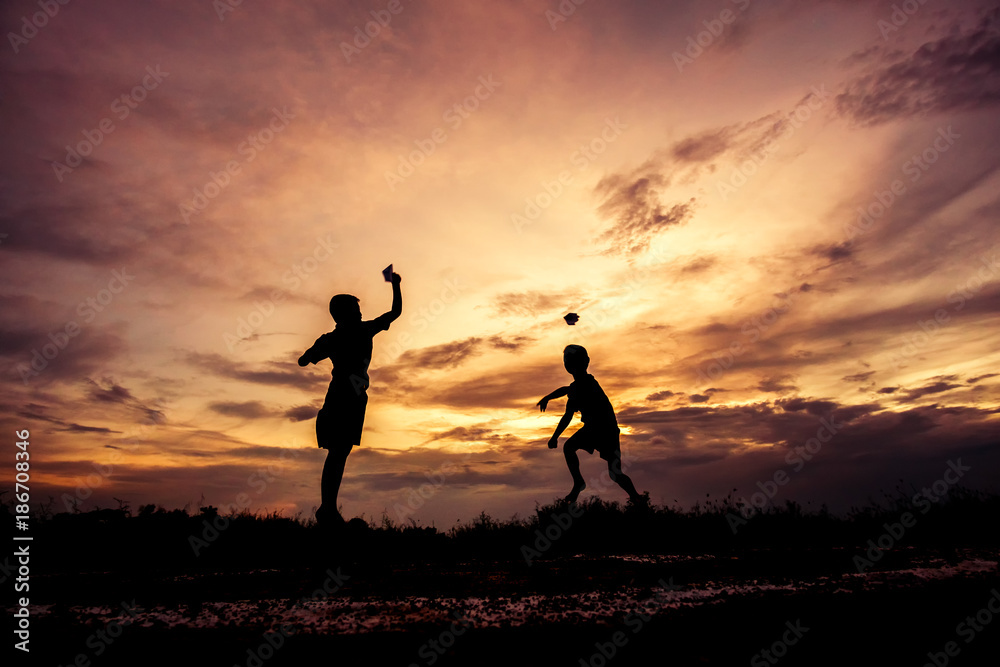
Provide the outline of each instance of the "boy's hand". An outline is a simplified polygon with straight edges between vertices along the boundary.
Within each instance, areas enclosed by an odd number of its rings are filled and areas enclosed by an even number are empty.
[[[550,449],[554,449],[558,448],[558,437],[556,436],[552,436],[548,442],[548,448]]]
[[[537,404],[540,408],[540,412],[545,412],[548,403],[548,399],[546,398],[542,398]]]
[[[393,285],[397,285],[401,283],[401,276],[397,273],[393,272],[391,277],[393,277],[391,281]]]

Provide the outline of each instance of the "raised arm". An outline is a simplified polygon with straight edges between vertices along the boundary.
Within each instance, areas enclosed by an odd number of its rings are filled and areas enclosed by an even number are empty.
[[[569,393],[569,386],[565,386],[557,389],[552,392],[540,400],[537,404],[540,408],[541,412],[546,412],[547,403],[551,400],[565,396]]]
[[[392,284],[393,296],[391,309],[387,314],[389,315],[390,321],[393,321],[401,315],[402,311],[402,301],[400,283],[401,285],[401,276],[396,273],[392,273]]]

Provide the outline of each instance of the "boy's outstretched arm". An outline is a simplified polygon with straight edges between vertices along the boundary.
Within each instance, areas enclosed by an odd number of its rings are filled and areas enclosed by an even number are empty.
[[[302,354],[298,360],[298,366],[303,367],[311,363],[314,364],[321,360],[316,352],[316,346],[315,344]]]
[[[564,386],[552,392],[540,400],[537,404],[540,408],[541,413],[546,411],[547,403],[551,400],[567,395],[569,392],[569,386]]]
[[[574,411],[571,411],[567,405],[567,410],[561,418],[553,435],[548,442],[548,446],[550,449],[554,449],[558,447],[558,438],[569,425],[574,415]]]

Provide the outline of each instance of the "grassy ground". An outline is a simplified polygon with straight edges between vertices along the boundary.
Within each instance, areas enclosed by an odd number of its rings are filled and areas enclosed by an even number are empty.
[[[195,514],[150,506],[44,516],[33,528],[32,595],[36,664],[176,664],[180,661],[201,665],[351,664],[447,665],[452,664],[626,665],[847,664],[994,664],[1000,645],[1000,617],[993,625],[988,603],[999,585],[1000,523],[996,520],[1000,499],[959,489],[933,505],[917,505],[902,491],[839,516],[789,505],[749,514],[728,498],[689,509],[627,507],[595,499],[573,506],[560,503],[539,507],[528,517],[498,520],[486,515],[448,531],[388,521],[357,521],[332,536],[302,518],[244,513],[220,518],[210,506]],[[978,615],[978,631],[959,624]],[[943,652],[954,641],[955,657]]]

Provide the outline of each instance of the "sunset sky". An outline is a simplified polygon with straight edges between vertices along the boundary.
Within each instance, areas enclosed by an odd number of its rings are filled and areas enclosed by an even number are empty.
[[[403,316],[376,338],[365,438],[349,459],[341,499],[346,516],[408,518],[443,528],[485,512],[505,518],[567,493],[571,484],[562,455],[545,447],[565,403],[539,414],[537,399],[572,380],[562,367],[562,347],[581,343],[618,414],[629,474],[655,503],[685,506],[729,493],[748,497],[780,470],[790,477],[773,498],[845,510],[899,484],[930,485],[961,458],[966,486],[998,492],[1000,475],[1000,3],[965,1],[757,0],[652,2],[595,0],[269,2],[224,0],[69,2],[48,18],[34,1],[16,0],[0,9],[3,159],[0,198],[0,405],[10,453],[16,429],[30,429],[33,501],[79,497],[81,508],[158,503],[168,508],[237,505],[313,515],[324,453],[315,445],[314,418],[330,378],[330,361],[299,369],[296,358],[333,325],[326,306],[333,293],[356,294],[366,320],[389,310],[392,292],[380,273],[390,262],[402,276]],[[807,462],[796,453],[827,424],[836,432]],[[583,455],[583,476],[597,478],[604,461]],[[589,493],[624,502],[624,491],[592,485]]]

